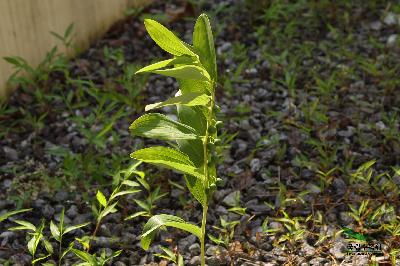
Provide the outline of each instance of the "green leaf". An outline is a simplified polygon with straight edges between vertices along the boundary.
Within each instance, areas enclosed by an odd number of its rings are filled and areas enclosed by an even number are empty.
[[[72,248],[71,247],[71,251],[82,260],[88,263],[92,266],[97,266],[98,264],[96,258],[92,255],[86,252]]]
[[[222,237],[217,238],[211,235],[208,235],[209,239],[218,245],[224,244],[224,241],[220,238]]]
[[[141,236],[141,245],[146,251],[149,247],[154,237],[157,230],[162,226],[178,228],[179,229],[184,230],[195,235],[200,239],[201,237],[201,230],[198,226],[188,223],[182,219],[176,216],[163,214],[159,214],[161,215],[156,215],[150,218],[143,228],[143,232]]]
[[[189,124],[196,130],[196,134],[201,136],[205,135],[206,127],[206,121],[200,106],[191,107],[185,106],[178,106],[178,117],[180,122],[184,124]],[[202,167],[204,158],[203,151],[203,145],[202,140],[199,139],[195,140],[176,140],[179,147],[179,150],[188,155],[190,159],[197,167]]]
[[[194,80],[186,79],[177,79],[177,80],[179,84],[179,89],[181,90],[182,94],[185,94],[191,92],[197,92],[210,94],[210,93],[212,89],[211,83],[207,81]]]
[[[59,230],[60,234],[64,234],[64,225],[65,213],[65,209],[63,206],[60,216]]]
[[[26,221],[20,220],[15,220],[14,222],[22,226],[10,228],[9,230],[29,230],[36,231],[36,226],[33,225],[33,224]]]
[[[134,121],[129,128],[134,135],[150,138],[153,138],[163,140],[189,139],[194,139],[198,138],[194,129],[189,126],[183,124],[170,119],[166,116],[161,114],[155,113],[151,113],[143,115]]]
[[[183,55],[196,56],[187,46],[184,42],[183,42],[170,31],[159,23],[153,20],[149,19],[145,19],[144,23],[147,31],[153,40],[164,50],[174,55],[179,56]]]
[[[134,199],[134,200],[139,207],[140,205],[140,207],[148,212],[150,212],[152,206],[148,203],[144,201],[138,199]]]
[[[178,264],[177,262],[178,266],[184,266],[184,259],[182,255],[178,254]]]
[[[190,106],[179,105],[178,107],[177,105],[178,114],[178,118],[181,124],[189,125],[194,129],[195,129],[197,135],[202,136],[204,136],[206,131],[207,126],[207,122],[204,114],[203,111],[204,108],[200,106],[196,106],[188,107]]]
[[[203,183],[201,179],[195,177],[190,175],[185,175],[185,180],[188,188],[190,192],[202,206],[206,206],[207,204],[207,200],[206,191]]]
[[[97,199],[100,204],[104,207],[108,206],[107,205],[107,201],[103,193],[99,190],[98,189],[96,196]]]
[[[123,173],[124,173],[125,178],[129,178],[133,173],[143,178],[145,177],[145,173],[143,171],[139,171],[135,169],[143,162],[138,161],[138,162],[135,163],[131,165],[128,169],[120,171]]]
[[[160,246],[162,247],[159,247],[166,253],[169,258],[175,258],[175,256],[174,252],[169,249],[165,247]]]
[[[65,234],[75,230],[81,228],[90,224],[90,222],[85,222],[87,223],[77,224],[79,225],[70,226],[66,227],[64,232],[63,233]]]
[[[30,240],[27,245],[28,249],[32,256],[34,256],[36,252],[37,247],[39,243],[43,236],[42,234],[35,234]]]
[[[124,195],[137,193],[141,191],[142,190],[124,190],[126,191],[121,191],[117,193],[112,195],[110,198],[110,200],[111,200],[117,197]]]
[[[151,188],[148,182],[143,178],[137,178],[137,181],[148,191],[152,190],[151,189]]]
[[[145,108],[145,112],[156,108],[160,108],[166,106],[175,105],[196,106],[203,106],[207,105],[210,101],[211,100],[210,96],[197,92],[193,92],[189,93],[172,98],[165,101],[147,105]]]
[[[135,72],[135,74],[137,74],[145,72],[152,72],[152,71],[167,67],[168,66],[179,64],[189,64],[193,63],[193,59],[189,57],[185,56],[182,56],[178,57],[161,61],[147,66],[142,68]]]
[[[50,231],[53,237],[58,241],[60,241],[60,233],[59,228],[55,225],[53,221],[51,221],[50,224]]]
[[[134,219],[134,218],[142,216],[149,216],[149,213],[146,211],[139,211],[141,212],[137,212],[131,215],[130,215],[124,219],[127,220]]]
[[[20,209],[22,210],[17,210],[8,212],[2,215],[0,215],[0,223],[10,217],[17,214],[24,212],[30,211],[33,209]]]
[[[148,71],[150,72],[166,76],[173,77],[179,79],[199,80],[200,81],[211,81],[210,76],[206,70],[205,69],[195,65],[184,65],[168,69],[158,70]]]
[[[209,20],[206,14],[201,14],[198,18],[195,25],[194,29],[193,38],[193,45],[195,49],[199,52],[201,62],[210,75],[212,80],[217,81],[217,72],[216,59],[215,48],[212,31]]]
[[[130,180],[124,180],[122,183],[122,185],[125,185],[131,187],[140,187],[140,184],[134,181]]]
[[[53,248],[51,244],[48,240],[44,239],[43,238],[43,243],[46,250],[49,254],[53,254]]]
[[[171,169],[200,178],[204,181],[204,175],[196,168],[187,155],[177,150],[170,148],[160,146],[151,147],[142,149],[135,152],[131,154],[131,157],[145,162],[165,167]]]
[[[112,204],[111,205],[106,207],[103,211],[100,212],[98,219],[98,221],[105,217],[106,216],[110,213],[113,213],[117,211],[117,209],[115,207],[118,202],[116,202]]]
[[[47,258],[51,256],[53,254],[50,254],[43,256],[36,259],[32,260],[32,265],[34,265],[38,262]],[[42,263],[42,266],[55,266],[55,264],[47,263]]]

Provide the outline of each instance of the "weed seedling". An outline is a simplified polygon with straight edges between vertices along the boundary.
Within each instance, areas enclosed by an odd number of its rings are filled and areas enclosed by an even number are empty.
[[[164,254],[153,254],[156,256],[167,260],[173,262],[178,266],[184,266],[184,263],[183,256],[179,254],[177,254],[171,250],[167,248],[163,247],[160,248],[163,250]]]
[[[96,222],[96,226],[91,238],[93,240],[96,236],[97,232],[100,227],[102,220],[108,215],[117,211],[116,207],[118,203],[119,197],[130,194],[134,194],[141,191],[136,187],[140,187],[139,183],[136,182],[129,179],[133,174],[142,175],[143,173],[135,169],[142,163],[139,161],[126,170],[122,170],[117,173],[119,175],[123,175],[123,179],[119,181],[119,182],[111,194],[107,199],[103,193],[99,189],[97,192],[96,197],[98,205],[97,207],[96,204],[92,205],[92,209],[95,214],[97,218]],[[90,247],[90,239],[86,249],[89,251]]]
[[[215,50],[212,32],[208,17],[203,13],[197,20],[194,28],[193,39],[193,46],[182,41],[166,28],[154,20],[146,19],[145,26],[152,39],[164,50],[173,55],[173,58],[158,62],[141,69],[135,73],[149,72],[177,78],[180,88],[175,97],[162,102],[151,104],[145,107],[146,111],[161,107],[173,105],[177,106],[178,121],[173,120],[164,115],[157,113],[145,114],[134,121],[130,127],[131,132],[137,136],[176,142],[176,148],[170,148],[162,146],[155,146],[138,150],[130,155],[134,159],[164,167],[183,173],[188,189],[197,201],[202,205],[203,211],[201,227],[185,221],[177,216],[162,214],[151,217],[145,225],[141,237],[141,243],[144,250],[148,249],[158,229],[165,227],[174,227],[193,234],[199,238],[201,247],[201,265],[205,266],[205,247],[206,221],[209,202],[216,187],[217,178],[215,165],[217,160],[217,154],[214,147],[218,144],[217,135],[217,128],[222,123],[216,121],[215,110],[215,89],[217,82],[217,72]]]

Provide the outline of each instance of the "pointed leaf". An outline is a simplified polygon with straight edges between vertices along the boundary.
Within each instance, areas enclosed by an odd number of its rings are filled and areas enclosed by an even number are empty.
[[[36,231],[36,226],[33,225],[33,224],[26,221],[20,220],[15,220],[14,222],[22,226],[20,228],[19,230],[29,230]],[[15,228],[17,228],[16,226]]]
[[[86,252],[72,248],[71,247],[71,251],[82,260],[89,263],[91,266],[95,266],[98,265],[96,258],[92,255]]]
[[[179,84],[179,88],[182,92],[182,94],[188,93],[191,92],[197,92],[210,94],[210,93],[212,89],[211,83],[207,81],[203,81],[190,79],[177,79],[177,80]]]
[[[173,68],[161,70],[157,70],[149,71],[150,72],[180,79],[198,80],[201,81],[210,81],[210,76],[205,69],[198,66],[192,65],[184,65],[182,66],[178,66]]]
[[[202,136],[204,136],[206,131],[207,126],[207,122],[204,114],[201,106],[193,106],[191,107],[187,106],[181,105],[177,107],[178,112],[178,116],[179,122],[186,125],[190,125],[193,129],[195,129],[197,135]]]
[[[169,258],[175,258],[175,253],[169,249],[165,247],[161,246],[160,248],[166,253]]]
[[[117,211],[118,210],[114,207],[116,206],[118,202],[116,202],[111,205],[107,206],[99,215],[98,220],[100,220],[106,216],[110,213],[113,213]]]
[[[122,185],[125,185],[131,187],[140,187],[140,184],[137,182],[130,180],[124,180],[122,183]]]
[[[137,193],[142,191],[140,190],[124,190],[126,191],[121,191],[115,194],[114,194],[110,197],[110,201],[111,200],[115,198],[123,195],[132,194]]]
[[[151,210],[151,205],[148,203],[144,201],[138,199],[134,199],[134,200],[140,207],[148,212]]]
[[[199,136],[205,135],[206,125],[206,121],[200,106],[191,107],[185,106],[178,106],[178,117],[180,122],[184,124],[190,124],[196,131]],[[179,150],[188,155],[190,159],[195,165],[197,167],[202,167],[204,158],[203,151],[203,145],[202,140],[198,139],[196,140],[177,140],[177,145],[178,143]]]
[[[59,241],[60,237],[60,233],[59,228],[55,225],[53,221],[51,221],[50,224],[50,231],[53,237],[58,241]]]
[[[47,258],[51,256],[53,254],[50,254],[43,256],[36,259],[32,260],[32,265],[34,265],[38,262]],[[49,263],[43,263],[40,265],[45,266],[55,266],[55,264]]]
[[[135,72],[135,74],[137,74],[145,72],[149,72],[163,68],[165,68],[165,67],[177,64],[189,64],[193,63],[193,59],[189,57],[185,56],[181,56],[179,57],[174,58],[166,60],[165,60],[146,66]]]
[[[133,122],[129,128],[134,135],[150,138],[165,140],[188,139],[194,139],[198,138],[194,129],[189,126],[183,124],[170,119],[166,116],[161,114],[155,113],[149,113],[151,114],[146,114],[140,117]]]
[[[43,238],[43,243],[46,250],[49,254],[53,254],[54,250],[53,252],[53,248],[51,244],[48,240],[44,239]]]
[[[154,147],[146,148],[136,151],[130,155],[131,157],[145,162],[158,165],[184,173],[189,174],[204,180],[204,175],[196,168],[187,155],[177,150],[165,147],[159,146]]]
[[[177,56],[184,55],[195,56],[195,54],[177,37],[169,30],[159,23],[153,20],[149,19],[145,19],[144,23],[147,31],[153,40],[164,50],[172,54]]]
[[[140,211],[128,216],[128,217],[125,218],[125,220],[128,220],[133,219],[140,216],[149,216],[149,213],[146,211]]]
[[[66,227],[64,233],[65,234],[80,228],[86,226],[90,224],[90,222],[85,222],[87,223],[77,224],[79,225],[70,226]]]
[[[108,206],[107,205],[107,201],[104,195],[101,191],[98,190],[97,195],[96,193],[96,197],[99,203],[104,207]]]
[[[178,263],[177,261],[178,266],[184,266],[184,259],[182,255],[178,254]]]
[[[32,256],[34,256],[36,252],[36,250],[40,241],[43,237],[43,235],[41,234],[35,234],[32,238],[28,243],[27,245],[28,249]]]
[[[20,209],[22,210],[17,210],[8,212],[2,215],[0,215],[0,223],[5,220],[11,216],[16,215],[16,214],[32,210],[33,209]]]
[[[202,206],[206,206],[207,204],[207,200],[206,191],[203,183],[201,179],[195,177],[190,175],[185,175],[185,180],[188,188],[190,192]]]
[[[29,251],[31,255],[34,255],[36,249],[35,245],[37,237],[36,235],[32,237],[28,242],[27,246]]]
[[[186,231],[195,235],[200,239],[201,237],[201,230],[198,226],[188,223],[182,219],[176,216],[163,214],[159,214],[161,215],[156,215],[150,218],[143,228],[143,232],[141,236],[141,242],[143,249],[147,250],[149,247],[154,237],[156,232],[160,227],[164,226],[177,228]]]
[[[215,47],[214,43],[213,36],[209,20],[206,14],[201,14],[198,18],[195,25],[194,29],[193,38],[193,45],[196,50],[199,51],[200,59],[201,63],[206,69],[210,75],[212,80],[217,81],[217,71],[216,60]]]
[[[172,98],[165,101],[147,105],[145,108],[145,112],[156,108],[160,108],[166,106],[175,105],[196,106],[203,106],[207,105],[210,101],[211,97],[207,95],[202,93],[196,92],[192,92]]]

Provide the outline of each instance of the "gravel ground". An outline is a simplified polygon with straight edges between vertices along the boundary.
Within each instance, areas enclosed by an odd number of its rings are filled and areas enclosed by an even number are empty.
[[[291,3],[233,1],[208,1],[194,6],[176,1],[165,3],[157,2],[141,12],[161,20],[180,35],[185,41],[190,42],[195,14],[202,10],[210,14],[216,34],[217,59],[220,77],[217,99],[221,109],[226,145],[218,172],[224,183],[215,194],[208,216],[208,231],[215,237],[221,235],[226,242],[218,245],[209,239],[206,247],[207,265],[368,265],[374,259],[382,265],[390,265],[390,252],[399,247],[400,235],[386,229],[396,224],[400,209],[398,202],[400,180],[399,87],[400,61],[399,57],[400,5],[393,3],[352,4],[306,1]],[[0,141],[0,213],[22,207],[34,209],[17,217],[39,225],[41,219],[59,221],[61,212],[64,207],[66,224],[77,224],[94,220],[91,208],[97,189],[110,194],[113,173],[129,164],[129,152],[155,141],[133,138],[128,131],[129,124],[144,111],[143,105],[165,99],[176,92],[178,86],[173,79],[157,76],[133,77],[133,90],[141,94],[127,105],[122,98],[127,97],[126,70],[130,66],[145,65],[154,59],[167,56],[150,40],[143,26],[143,16],[131,16],[110,29],[109,33],[79,56],[68,63],[64,72],[51,72],[49,78],[41,87],[49,97],[19,88],[11,97],[9,104],[0,115],[2,134]],[[175,230],[162,231],[148,252],[141,249],[139,237],[145,218],[123,221],[126,216],[142,209],[131,199],[144,197],[144,192],[127,197],[119,207],[119,212],[107,216],[102,223],[91,251],[111,253],[123,249],[121,255],[113,259],[112,265],[169,265],[152,254],[161,252],[160,245],[175,248],[183,255],[186,265],[199,265],[200,247],[195,238]],[[167,213],[176,215],[196,223],[201,221],[200,206],[189,199],[189,194],[168,183],[168,179],[181,183],[180,175],[143,165],[141,169],[151,178],[153,184],[169,194],[156,203],[155,213]],[[31,265],[25,232],[6,230],[13,224],[12,218],[0,224],[0,265]],[[383,245],[383,254],[375,257],[345,255],[348,240],[340,231],[344,226],[372,236]],[[113,125],[112,131],[99,143],[90,138],[90,132],[97,132],[105,126],[107,117],[121,109],[122,114]],[[94,223],[66,236],[65,242],[93,233]],[[368,210],[360,214],[360,220],[349,214],[351,204],[358,208],[363,200],[369,200]],[[368,226],[372,214],[381,206],[385,206],[376,221],[385,228]],[[363,181],[369,173],[358,168],[370,160],[377,160],[371,168],[371,181]],[[222,230],[221,218],[228,222],[239,221],[233,230]],[[75,265],[79,259],[69,252],[62,265]],[[245,214],[229,211],[233,207],[246,207]],[[110,97],[117,103],[110,112],[106,111],[106,106],[111,106]],[[172,109],[164,108],[163,112],[173,116]],[[76,82],[91,81],[93,85]],[[99,88],[89,92],[89,86]],[[93,112],[97,117],[89,119]],[[107,99],[101,107],[102,98]]]

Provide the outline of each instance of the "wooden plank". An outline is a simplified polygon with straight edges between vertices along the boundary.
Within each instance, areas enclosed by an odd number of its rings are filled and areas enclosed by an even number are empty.
[[[94,40],[104,34],[112,24],[123,17],[126,9],[133,6],[140,6],[148,3],[152,0],[0,0],[0,98],[3,98],[10,91],[5,84],[9,77],[14,71],[9,63],[5,62],[2,58],[6,56],[19,56],[25,59],[32,65],[36,66],[45,56],[48,51],[57,44],[60,51],[64,51],[64,47],[55,37],[50,34],[51,31],[62,34],[71,23],[74,23],[74,32],[75,36],[74,43],[81,49],[85,49]]]

